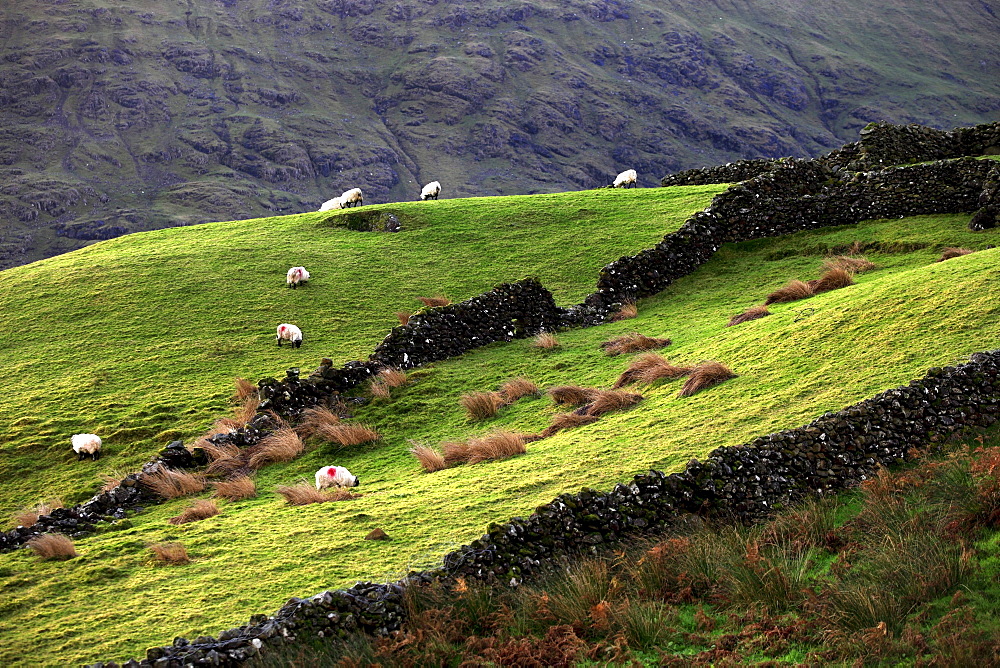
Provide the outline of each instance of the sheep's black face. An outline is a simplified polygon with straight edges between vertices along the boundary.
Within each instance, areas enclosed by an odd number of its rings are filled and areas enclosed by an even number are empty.
[[[299,348],[301,346],[302,342],[301,340],[295,340],[294,342],[293,340],[293,345],[295,348]]]
[[[356,477],[355,476],[353,482],[352,486],[355,487],[359,486],[359,479]]]

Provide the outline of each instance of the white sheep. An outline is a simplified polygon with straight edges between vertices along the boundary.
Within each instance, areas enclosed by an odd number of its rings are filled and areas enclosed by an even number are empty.
[[[303,336],[301,329],[294,325],[287,323],[282,323],[277,328],[277,345],[280,347],[283,340],[290,341],[294,348],[299,348],[302,342]]]
[[[324,466],[317,471],[315,475],[315,479],[317,490],[321,490],[332,486],[341,487],[355,487],[359,485],[359,479],[344,467]]]
[[[359,206],[363,204],[363,196],[361,188],[354,188],[344,192],[340,197],[341,208],[347,208],[351,206]]]
[[[298,287],[299,285],[308,281],[310,277],[309,273],[303,266],[297,266],[289,269],[286,276],[286,282],[288,286],[294,289]]]
[[[630,186],[635,187],[637,179],[637,172],[633,169],[629,169],[618,174],[613,183],[613,187],[617,188],[622,187],[628,187]]]
[[[100,457],[102,442],[101,438],[94,434],[74,434],[71,438],[72,446],[73,450],[78,454],[78,460],[82,460],[86,455],[90,455],[93,461]]]
[[[343,202],[340,196],[335,198],[328,200],[321,205],[319,212],[322,212],[339,209],[343,208]]]
[[[434,181],[423,186],[420,196],[421,200],[438,199],[441,189],[441,185],[439,181]]]

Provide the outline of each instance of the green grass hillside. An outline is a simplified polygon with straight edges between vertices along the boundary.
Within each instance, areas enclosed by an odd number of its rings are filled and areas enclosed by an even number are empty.
[[[640,304],[638,319],[559,334],[560,348],[541,352],[525,341],[494,345],[410,373],[410,384],[357,410],[357,417],[383,432],[382,442],[340,452],[316,444],[297,460],[260,471],[257,499],[222,505],[220,516],[176,528],[165,522],[189,503],[171,501],[132,518],[132,526],[76,541],[79,557],[63,563],[39,562],[26,551],[0,555],[0,662],[31,659],[44,664],[126,657],[179,635],[194,637],[245,622],[251,613],[273,611],[289,597],[347,585],[358,579],[387,579],[437,560],[451,546],[479,537],[489,522],[527,514],[559,493],[587,486],[603,489],[649,467],[676,469],[692,456],[803,422],[1000,343],[998,264],[1000,232],[969,233],[965,215],[878,221],[726,246],[700,270]],[[365,355],[395,321],[393,312],[418,306],[414,298],[442,292],[457,300],[481,292],[497,281],[537,274],[565,305],[589,292],[600,265],[650,244],[719,191],[719,187],[635,191],[626,206],[609,191],[515,198],[464,200],[394,207],[413,219],[399,235],[356,233],[319,225],[317,214],[170,230],[122,239],[0,274],[5,286],[1,312],[21,335],[5,339],[2,350],[12,372],[0,405],[5,442],[0,447],[0,494],[6,513],[57,494],[71,502],[94,491],[101,472],[137,465],[171,437],[192,438],[224,411],[233,376],[279,375],[289,365],[311,369],[322,354],[340,361]],[[609,386],[629,360],[602,356],[599,342],[633,330],[675,341],[663,354],[678,364],[714,358],[729,365],[740,377],[690,398],[677,398],[678,382],[642,389],[645,399],[637,408],[530,445],[523,457],[425,474],[408,452],[413,441],[434,444],[499,428],[538,432],[556,410],[548,398],[522,399],[485,424],[467,422],[458,397],[524,374],[543,387],[568,383]],[[862,242],[879,269],[858,276],[856,285],[796,303],[772,306],[769,317],[728,329],[725,322],[792,278],[816,278],[825,252]],[[293,482],[324,464],[346,465],[362,479],[361,499],[291,508],[272,492],[275,485]],[[108,455],[96,464],[72,460],[67,436],[78,429],[106,435]],[[169,540],[182,541],[195,561],[176,567],[154,565],[146,545]],[[273,346],[273,326],[284,319],[304,326],[306,342],[298,351]],[[302,262],[317,278],[302,291],[283,288],[284,270]],[[944,246],[964,246],[980,252],[935,264]],[[360,540],[375,526],[390,534],[390,543]]]

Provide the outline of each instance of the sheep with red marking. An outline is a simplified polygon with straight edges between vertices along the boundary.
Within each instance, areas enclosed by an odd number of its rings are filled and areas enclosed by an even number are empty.
[[[294,289],[309,280],[310,276],[309,272],[303,266],[297,266],[289,269],[286,275],[286,282],[289,287]]]
[[[346,467],[324,466],[316,472],[315,479],[317,490],[321,490],[331,487],[355,487],[359,485],[359,480]]]
[[[303,335],[301,329],[293,324],[283,323],[277,327],[277,344],[280,348],[283,341],[289,341],[294,348],[299,348],[302,343]]]
[[[95,461],[101,455],[102,442],[101,438],[94,434],[74,434],[71,438],[72,447],[74,452],[78,454],[78,460],[82,460],[85,456],[89,456]]]

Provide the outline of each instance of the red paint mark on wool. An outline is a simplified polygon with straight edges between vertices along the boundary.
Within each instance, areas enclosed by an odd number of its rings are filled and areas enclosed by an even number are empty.
[[[336,473],[336,468],[334,467],[329,467],[327,471],[327,475],[331,477],[334,477]]]

